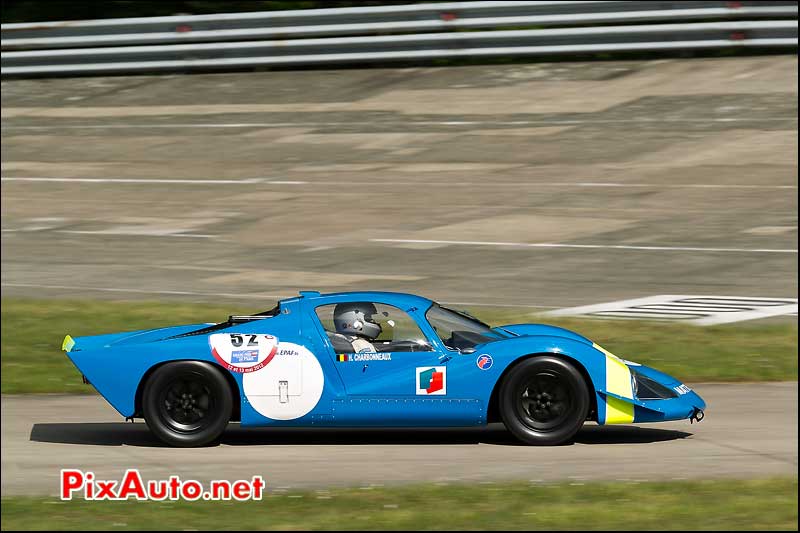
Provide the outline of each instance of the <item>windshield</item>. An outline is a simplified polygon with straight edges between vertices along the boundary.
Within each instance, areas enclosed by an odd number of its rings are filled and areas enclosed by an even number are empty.
[[[480,344],[503,338],[501,334],[493,330],[490,326],[467,314],[444,307],[434,303],[426,313],[426,318],[444,344],[449,348],[461,350],[471,348]]]

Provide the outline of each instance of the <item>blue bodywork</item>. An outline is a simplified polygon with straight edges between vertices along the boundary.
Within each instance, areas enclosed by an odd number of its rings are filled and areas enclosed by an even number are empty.
[[[329,294],[302,291],[300,296],[282,300],[275,314],[238,323],[221,323],[209,332],[209,324],[195,324],[132,332],[64,339],[66,354],[83,375],[123,417],[140,417],[143,383],[154,369],[169,361],[198,360],[217,365],[225,373],[240,404],[238,412],[243,426],[475,426],[498,420],[496,410],[496,394],[503,375],[521,359],[546,354],[567,359],[582,372],[593,394],[591,418],[600,424],[650,422],[695,418],[705,407],[705,401],[678,380],[651,368],[619,359],[581,335],[559,327],[536,324],[519,324],[496,327],[497,339],[475,346],[475,350],[454,350],[443,343],[424,315],[435,302],[415,295],[381,292],[353,292]],[[323,371],[320,383],[310,382],[312,374],[306,367],[295,373],[303,386],[288,401],[302,402],[315,386],[322,387],[318,399],[304,414],[291,418],[270,418],[257,408],[252,386],[248,397],[244,381],[247,374],[225,369],[210,349],[210,334],[268,334],[291,346],[299,346],[311,353]],[[404,310],[418,325],[433,351],[391,353],[389,360],[341,363],[315,310],[326,304],[362,301],[378,302]],[[446,393],[437,395],[419,396],[419,369],[446,369]],[[636,393],[636,375],[645,376],[673,392],[668,399],[639,399]]]

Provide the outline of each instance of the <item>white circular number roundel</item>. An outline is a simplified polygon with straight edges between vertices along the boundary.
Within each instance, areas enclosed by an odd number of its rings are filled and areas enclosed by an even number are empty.
[[[213,357],[225,368],[232,372],[242,373],[244,394],[251,406],[263,416],[276,420],[292,420],[308,414],[318,403],[323,391],[324,379],[322,368],[315,356],[305,347],[294,343],[280,342],[275,336],[262,334],[249,334],[221,333],[210,335],[209,341]]]
[[[280,342],[274,357],[257,372],[251,372],[243,374],[243,385],[245,396],[252,407],[263,416],[276,420],[291,420],[299,418],[311,412],[320,400],[323,391],[324,381],[323,371],[316,357],[305,347],[294,343]]]

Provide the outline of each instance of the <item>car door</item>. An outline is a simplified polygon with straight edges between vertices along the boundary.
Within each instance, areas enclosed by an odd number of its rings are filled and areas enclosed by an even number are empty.
[[[375,339],[369,339],[375,350],[359,351],[349,348],[337,338],[333,319],[337,304],[327,304],[316,307],[317,326],[326,342],[327,355],[333,359],[335,368],[345,387],[347,399],[341,402],[336,410],[336,418],[356,424],[407,425],[475,425],[480,418],[480,406],[468,398],[455,398],[448,391],[448,364],[453,358],[451,353],[425,334],[417,321],[421,318],[411,316],[417,309],[405,310],[383,302],[369,302],[377,311],[381,332]]]

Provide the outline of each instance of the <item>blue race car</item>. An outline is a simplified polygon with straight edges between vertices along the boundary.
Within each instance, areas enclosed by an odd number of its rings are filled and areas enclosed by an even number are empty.
[[[570,440],[588,419],[602,425],[702,419],[705,403],[696,393],[676,379],[651,368],[619,358],[583,336],[562,328],[539,324],[520,324],[492,327],[471,316],[415,295],[383,292],[348,292],[329,294],[303,290],[298,297],[281,300],[275,308],[252,316],[233,316],[218,324],[195,324],[149,330],[64,339],[62,348],[84,376],[124,418],[143,417],[151,431],[161,440],[173,446],[201,446],[217,441],[230,421],[240,421],[242,426],[349,427],[441,427],[478,426],[501,421],[520,440],[533,445],[554,445]]]

